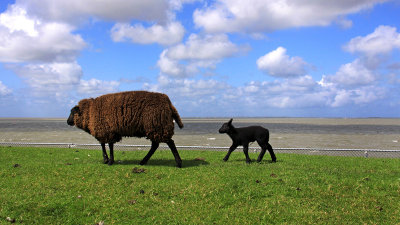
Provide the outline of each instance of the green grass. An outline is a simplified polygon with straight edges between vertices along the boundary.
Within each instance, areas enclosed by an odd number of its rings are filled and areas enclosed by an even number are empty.
[[[246,165],[242,151],[234,152],[228,162],[222,162],[225,152],[199,151],[180,151],[184,168],[176,168],[171,151],[157,151],[146,166],[138,166],[147,151],[116,152],[116,164],[112,166],[102,164],[101,150],[12,147],[0,147],[0,224],[8,224],[6,217],[14,218],[17,224],[95,224],[103,221],[107,224],[283,224],[400,224],[400,159],[390,159],[314,156],[287,154],[277,154],[278,163],[270,163],[269,155],[266,155],[263,163]],[[145,173],[133,173],[134,167],[145,169]],[[254,160],[257,155],[251,153],[250,157]]]

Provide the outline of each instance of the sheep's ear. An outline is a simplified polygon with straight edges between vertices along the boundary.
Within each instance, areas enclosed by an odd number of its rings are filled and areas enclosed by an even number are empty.
[[[80,114],[80,110],[79,106],[77,106],[73,107],[74,108],[70,111],[74,114],[76,113]]]
[[[228,123],[230,126],[233,120],[233,118],[231,118]]]

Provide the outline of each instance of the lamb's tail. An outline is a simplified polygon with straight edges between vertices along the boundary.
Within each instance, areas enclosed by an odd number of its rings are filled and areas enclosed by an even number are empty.
[[[171,102],[170,105],[172,112],[172,116],[175,121],[178,125],[181,130],[184,126],[182,122],[179,114],[175,107],[174,107]]]

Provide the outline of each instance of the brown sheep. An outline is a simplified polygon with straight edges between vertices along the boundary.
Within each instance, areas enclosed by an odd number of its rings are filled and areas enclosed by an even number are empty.
[[[182,162],[173,140],[171,139],[174,133],[174,125],[173,120],[175,120],[179,127],[183,129],[183,124],[179,115],[176,109],[172,104],[168,96],[164,94],[144,91],[128,91],[100,96],[96,98],[84,99],[79,102],[78,105],[71,109],[71,113],[67,121],[68,125],[77,127],[87,132],[93,136],[101,143],[104,162],[111,166],[114,162],[113,145],[124,137],[146,137],[151,140],[152,145],[150,150],[140,163],[142,165],[146,164],[158,147],[160,142],[166,142],[174,155],[177,166],[181,168]],[[108,157],[105,147],[107,142],[110,149],[110,160]]]

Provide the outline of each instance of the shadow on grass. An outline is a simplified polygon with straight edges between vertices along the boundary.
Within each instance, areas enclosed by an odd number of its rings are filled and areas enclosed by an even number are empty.
[[[149,166],[153,165],[160,166],[172,167],[176,167],[176,163],[174,159],[150,159],[145,166],[147,165]],[[182,160],[182,168],[196,167],[202,165],[209,165],[209,162],[208,162],[204,160],[192,159],[190,160]],[[139,165],[139,164],[141,160],[123,160],[115,162],[115,164],[120,165]]]
[[[252,164],[266,164],[279,163],[283,162],[283,160],[279,160],[279,159],[275,162],[274,163],[271,159],[269,160],[264,160],[264,158],[261,162],[257,162],[257,161],[252,159],[251,165]],[[246,160],[244,159],[230,159],[226,162],[232,161],[237,162],[241,162],[246,163]]]

